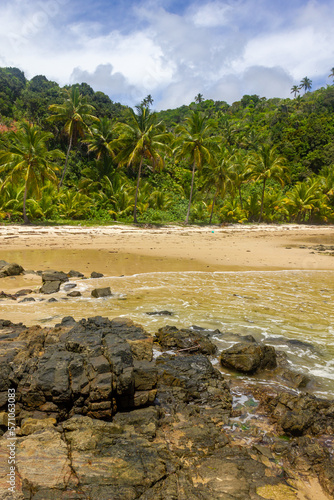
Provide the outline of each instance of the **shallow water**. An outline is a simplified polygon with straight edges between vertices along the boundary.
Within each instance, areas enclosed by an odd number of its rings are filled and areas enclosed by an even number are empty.
[[[67,298],[62,286],[59,293],[51,295],[59,301],[52,304],[46,301],[51,297],[34,293],[35,302],[22,302],[5,299],[0,302],[1,318],[30,325],[40,323],[46,326],[57,324],[63,316],[72,316],[76,319],[98,315],[110,317],[126,316],[141,324],[152,334],[166,324],[184,327],[195,325],[224,333],[228,332],[245,335],[250,333],[257,340],[263,340],[286,352],[293,368],[317,377],[319,385],[316,392],[320,395],[334,395],[334,317],[333,304],[334,286],[333,282],[334,272],[326,271],[252,271],[208,272],[196,269],[196,264],[188,264],[194,268],[186,272],[178,270],[178,264],[165,261],[161,272],[154,271],[160,264],[150,259],[151,271],[139,272],[143,269],[147,270],[148,262],[129,256],[119,256],[119,271],[131,270],[135,274],[118,275],[109,267],[110,275],[99,279],[72,279],[77,285],[75,289],[83,293],[81,298]],[[37,290],[42,282],[38,276],[27,275],[23,278],[7,278],[1,283],[11,290],[30,287]],[[92,288],[111,287],[114,296],[97,300],[91,297]],[[214,338],[220,349],[227,347],[236,340],[226,340],[216,331]],[[146,313],[163,310],[171,311],[173,316],[151,316]],[[57,269],[66,269],[70,266],[57,265]],[[291,340],[299,340],[300,344],[294,346]],[[76,266],[78,270],[85,272],[82,267]],[[27,261],[23,265],[27,270]],[[45,262],[49,261],[46,253]],[[96,270],[102,269],[95,265]]]

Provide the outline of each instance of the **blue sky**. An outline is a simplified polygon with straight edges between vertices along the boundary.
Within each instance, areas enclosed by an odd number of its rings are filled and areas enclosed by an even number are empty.
[[[0,66],[16,66],[23,70],[29,79],[40,73],[62,85],[85,82],[109,95],[112,100],[131,105],[138,104],[148,93],[153,96],[155,109],[166,109],[190,103],[199,91],[205,97],[232,103],[246,94],[257,94],[261,97],[291,97],[291,85],[298,84],[305,75],[313,81],[313,89],[333,83],[328,76],[334,65],[334,0],[280,0],[216,0],[189,1],[160,0],[156,1],[54,0],[2,0],[0,6]]]

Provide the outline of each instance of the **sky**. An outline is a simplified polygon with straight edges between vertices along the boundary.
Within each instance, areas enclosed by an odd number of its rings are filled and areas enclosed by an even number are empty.
[[[312,91],[333,83],[328,76],[334,66],[334,0],[204,0],[200,1],[148,0],[139,1],[123,0],[0,0],[0,67],[19,67],[28,79],[40,74],[62,85],[86,82],[96,91],[102,91],[114,101],[133,106],[139,103],[149,94],[154,98],[153,108],[157,110],[172,108],[191,103],[199,92],[207,99],[225,101],[230,104],[241,99],[244,94],[256,94],[262,97],[292,97],[290,89],[306,76],[312,80]]]

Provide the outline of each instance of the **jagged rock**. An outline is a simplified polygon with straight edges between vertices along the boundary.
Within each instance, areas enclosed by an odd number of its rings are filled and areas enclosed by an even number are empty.
[[[201,331],[189,329],[182,329],[180,330],[173,326],[168,326],[160,328],[155,338],[162,348],[170,350],[171,349],[192,352],[199,352],[205,354],[215,354],[217,348],[211,341],[205,331]]]
[[[222,352],[220,357],[220,361],[223,367],[225,367],[245,373],[255,373],[256,371],[268,369],[273,369],[277,366],[275,349],[271,346],[256,343],[237,343],[228,349]]]
[[[85,276],[80,272],[74,270],[70,270],[68,274],[67,273],[68,277],[73,277],[77,278],[75,277],[81,278]]]
[[[93,278],[101,278],[105,276],[101,273],[96,272],[92,272],[90,277]]]
[[[55,293],[59,291],[61,283],[61,281],[57,281],[51,280],[49,281],[45,281],[39,291],[41,292],[39,293],[48,294]]]
[[[6,263],[0,270],[0,277],[15,276],[20,275],[24,271],[23,267],[15,263],[8,264]]]
[[[286,434],[300,436],[307,433],[316,435],[321,433],[334,434],[334,401],[330,401],[318,398],[309,394],[293,394],[283,391],[273,398],[268,397],[270,412],[273,418],[276,421]]]
[[[102,288],[94,289],[92,290],[91,295],[92,296],[95,298],[100,298],[110,296],[112,295],[110,287],[104,287],[106,288]]]

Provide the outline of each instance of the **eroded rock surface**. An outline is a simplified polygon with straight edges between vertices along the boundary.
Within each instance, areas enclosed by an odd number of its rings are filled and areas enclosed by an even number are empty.
[[[295,391],[252,384],[232,378],[229,382],[211,363],[213,350],[206,331],[180,330],[168,327],[158,332],[155,338],[157,350],[160,342],[161,355],[153,359],[153,338],[140,326],[125,318],[110,319],[97,317],[77,322],[67,316],[54,328],[27,327],[0,320],[0,431],[0,498],[26,500],[136,500],[260,500],[264,498],[292,500],[311,498],[302,490],[306,479],[315,483],[314,498],[334,498],[334,471],[332,462],[334,419],[333,402]],[[17,400],[16,481],[16,496],[8,492],[6,463],[8,458],[7,389],[15,387]]]

